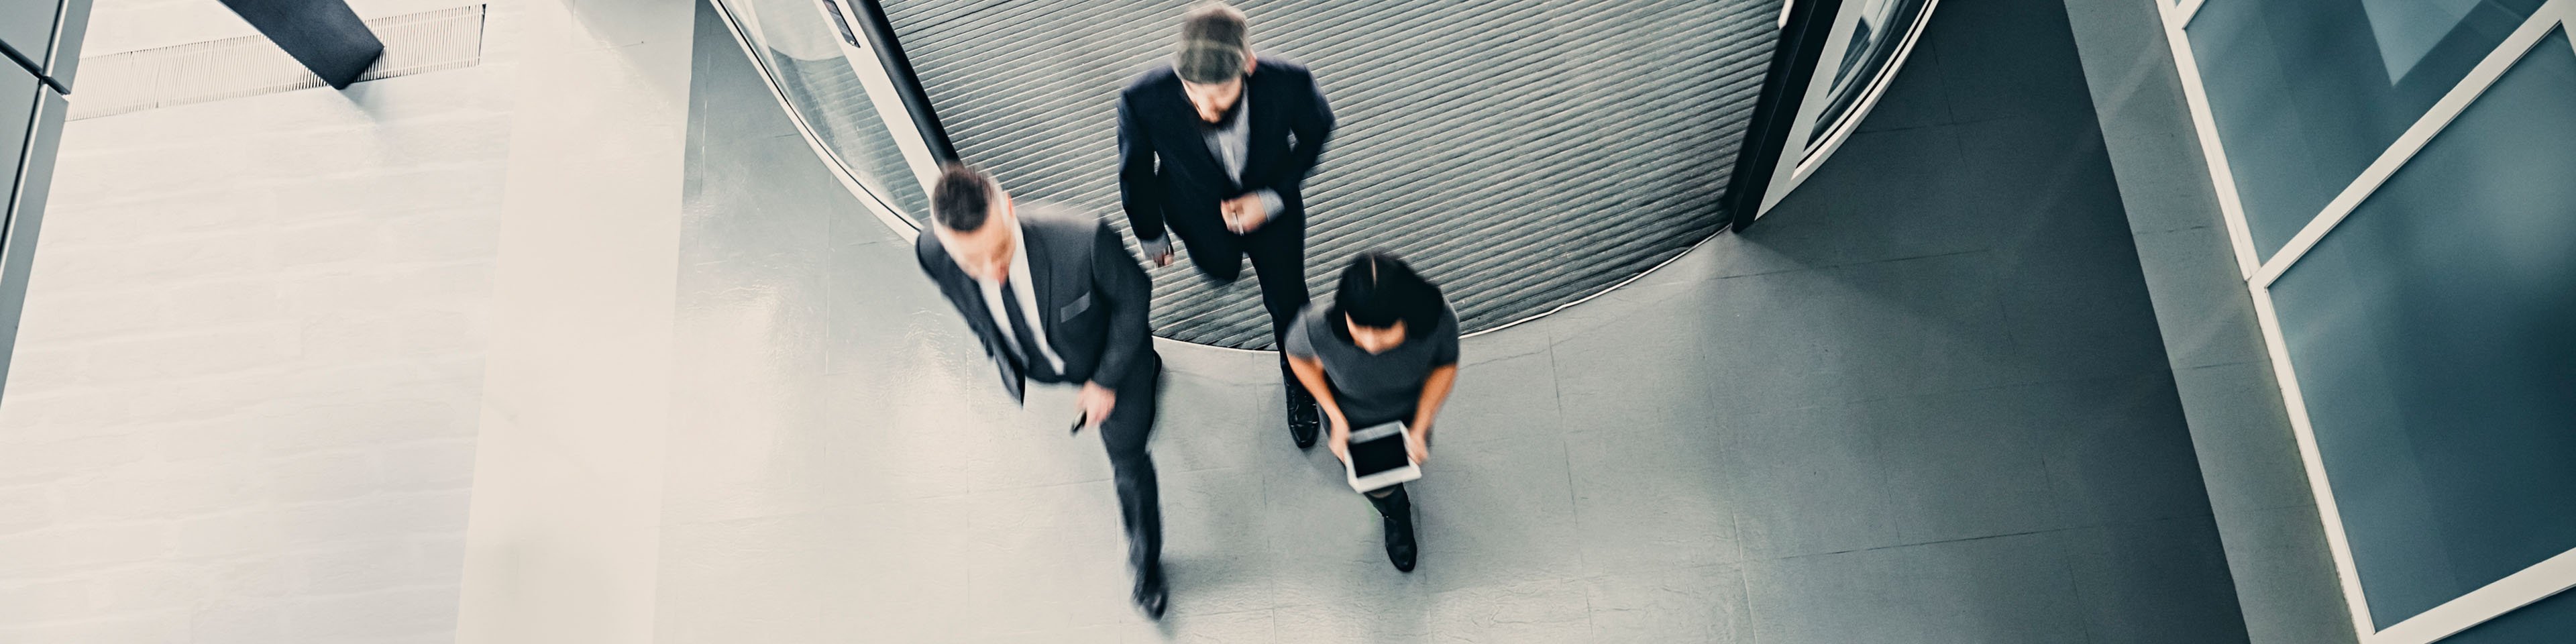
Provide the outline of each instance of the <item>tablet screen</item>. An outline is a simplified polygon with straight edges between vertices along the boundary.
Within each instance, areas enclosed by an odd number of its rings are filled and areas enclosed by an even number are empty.
[[[1403,435],[1398,434],[1367,441],[1355,441],[1348,446],[1354,476],[1365,477],[1389,470],[1403,467],[1410,464]]]

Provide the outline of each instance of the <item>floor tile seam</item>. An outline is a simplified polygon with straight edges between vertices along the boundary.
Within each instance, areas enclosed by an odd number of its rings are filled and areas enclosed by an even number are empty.
[[[2047,529],[1968,537],[1964,537],[1822,552],[1763,558],[1749,558],[1744,562],[1748,564],[1783,562],[1793,560],[1814,558],[1936,545],[2008,538],[2013,537],[2054,534],[2079,530],[2084,528],[2051,528]]]
[[[2132,237],[2141,237],[2149,235],[2219,229],[2223,229],[2223,223],[2214,222],[2205,224],[2196,224],[2177,227],[2139,228],[2132,226],[2130,230]]]
[[[1692,278],[1672,282],[1641,284],[1623,286],[1620,290],[1631,288],[1677,288],[1735,279],[1771,276],[1804,272],[1857,267],[1883,263],[1932,259],[1979,253],[1988,253],[1990,248],[1979,248],[1897,257],[1870,259],[1742,273]],[[1652,306],[1661,302],[1645,303],[1645,306]],[[1747,241],[1748,245],[1760,242]]]
[[[900,501],[836,501],[811,505],[800,505],[798,509],[769,511],[712,518],[674,520],[669,516],[673,513],[667,506],[660,511],[661,519],[655,523],[657,527],[666,528],[698,527],[721,524],[744,523],[808,516],[819,516],[841,511],[904,503]]]
[[[1746,417],[1821,410],[1835,407],[2008,390],[2037,388],[2046,386],[2127,380],[2159,374],[2171,374],[2172,370],[2161,368],[2149,368],[2127,373],[2006,382],[1995,384],[1933,389],[1891,395],[1839,400],[1782,409],[1754,409],[1718,410],[1716,419],[1738,419]]]
[[[2213,520],[2218,513],[2214,510],[2141,517],[2136,517],[2074,525],[2063,529],[2078,530],[2108,528],[2129,528],[2161,523],[2196,520]]]
[[[2171,372],[2175,374],[2178,380],[2185,371],[2197,371],[2227,367],[2236,367],[2261,364],[2267,365],[2272,361],[2268,355],[2259,355],[2243,359],[2202,363],[2194,363],[2187,365],[2177,365],[2170,368]]]
[[[2072,620],[2082,642],[2089,644],[2095,640],[2091,620],[2079,617],[2089,612],[2082,608],[2087,605],[2084,584],[2078,580],[2075,562],[2077,555],[2069,549],[2060,548],[2058,566],[2068,582],[2068,591],[2076,608],[2078,617]]]
[[[2220,510],[2213,510],[2213,516],[2246,516],[2260,514],[2274,513],[2287,510],[2302,510],[2315,511],[2317,507],[2313,502],[2303,502],[2263,507]]]
[[[2212,523],[2220,512],[2202,513],[2191,513],[2081,524],[1996,534],[1912,542],[1835,551],[1762,558],[1749,557],[1733,565],[1740,565],[1905,548],[2021,536],[2062,534],[2094,529],[2136,527],[2150,524],[2193,519],[2210,519]]]
[[[1974,118],[1962,120],[1954,119],[1938,122],[1915,125],[1872,129],[1866,128],[1855,130],[1854,134],[1906,132],[1937,128],[1967,126],[1986,124],[2002,121],[2021,119],[2057,121],[2062,117],[2078,116],[2095,117],[2094,111],[2088,108],[2084,110],[2069,110],[2063,113],[2050,111]],[[2099,131],[2097,124],[2094,130]]]

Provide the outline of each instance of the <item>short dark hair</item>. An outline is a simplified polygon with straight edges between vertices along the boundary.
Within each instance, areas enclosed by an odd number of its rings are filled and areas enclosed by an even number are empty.
[[[1248,18],[1242,11],[1222,2],[1211,1],[1193,5],[1183,16],[1174,64],[1175,73],[1184,81],[1201,84],[1221,83],[1237,79],[1245,74],[1245,62],[1248,55]]]
[[[934,185],[932,200],[933,218],[939,225],[954,231],[969,232],[979,229],[986,222],[996,189],[990,176],[973,167],[954,162],[943,165],[941,173]]]
[[[1401,259],[1383,250],[1360,253],[1342,273],[1337,290],[1334,309],[1350,323],[1373,328],[1387,328],[1400,321],[1406,324],[1408,337],[1419,338],[1430,333],[1437,324],[1446,305],[1440,290],[1417,273]]]

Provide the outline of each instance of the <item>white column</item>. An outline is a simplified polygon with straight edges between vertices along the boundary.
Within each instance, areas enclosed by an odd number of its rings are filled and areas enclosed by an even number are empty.
[[[457,637],[460,644],[509,643],[650,642],[653,630],[663,455],[672,378],[672,334],[694,15],[690,0],[523,0],[516,34],[499,34],[517,62],[516,107],[495,275],[492,324]]]

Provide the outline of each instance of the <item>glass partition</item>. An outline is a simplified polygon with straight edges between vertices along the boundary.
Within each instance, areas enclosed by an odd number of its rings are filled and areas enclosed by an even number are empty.
[[[2235,255],[2257,314],[2353,628],[2366,644],[2430,644],[2468,636],[2481,623],[2543,623],[2509,617],[2576,585],[2576,515],[2567,511],[2576,481],[2576,345],[2567,330],[2576,326],[2576,218],[2576,48],[2566,31],[2576,20],[2576,0],[2206,0],[2166,11],[2164,25]]]
[[[1834,72],[1826,89],[1827,102],[1807,134],[1807,152],[1801,156],[1801,164],[1821,149],[1820,144],[1836,130],[1856,121],[1866,110],[1860,107],[1863,97],[1871,92],[1873,84],[1893,75],[1880,72],[1893,72],[1897,58],[1910,37],[1913,27],[1929,0],[1849,0],[1848,4],[1858,4],[1850,12],[1850,24],[1842,28],[1848,41],[1837,51],[1827,51],[1833,58]]]
[[[1938,0],[1792,0],[1782,19],[1782,29],[1770,71],[1729,184],[1728,205],[1733,227],[1740,231],[1768,211],[1800,183],[1845,140],[1867,113],[1903,64],[1929,19]]]
[[[902,228],[918,229],[929,209],[925,180],[934,174],[936,163],[917,131],[887,124],[909,124],[915,117],[897,96],[894,83],[857,21],[860,16],[837,0],[720,0],[714,4],[726,17],[792,118],[824,159],[862,199],[882,207]]]
[[[2217,133],[2230,144],[2225,152],[2258,257],[2267,259],[2282,247],[2536,10],[2542,0],[2207,0],[2185,29]]]

